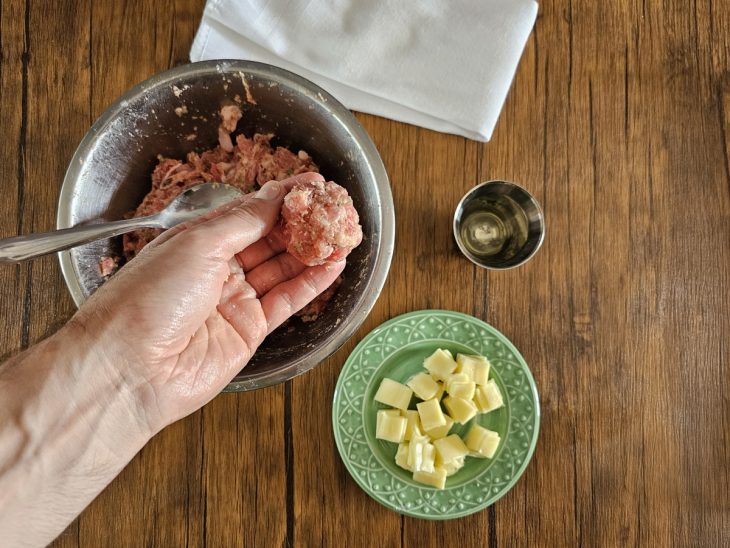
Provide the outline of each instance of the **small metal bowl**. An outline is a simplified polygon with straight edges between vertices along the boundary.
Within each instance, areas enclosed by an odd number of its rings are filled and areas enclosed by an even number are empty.
[[[235,60],[221,60],[187,64],[154,76],[125,93],[94,123],[78,147],[65,176],[58,205],[57,228],[65,228],[96,219],[117,220],[136,207],[150,188],[150,175],[159,155],[182,159],[189,151],[209,149],[217,144],[218,111],[224,103],[240,102],[244,114],[237,129],[249,136],[255,132],[276,134],[272,144],[306,150],[320,167],[322,174],[347,188],[360,215],[364,236],[362,244],[349,256],[343,284],[325,312],[316,322],[303,323],[296,318],[269,336],[248,365],[228,384],[228,391],[244,391],[281,383],[314,367],[339,348],[363,322],[378,297],[386,279],[393,252],[395,224],[393,203],[387,174],[375,146],[355,117],[328,93],[311,82],[285,70],[261,63]],[[82,304],[104,281],[97,266],[102,257],[122,253],[119,238],[90,244],[59,254],[63,275],[76,305]]]
[[[458,246],[464,256],[478,266],[489,269],[502,270],[516,267],[528,261],[538,250],[542,244],[545,233],[544,215],[538,202],[527,190],[511,182],[503,181],[487,181],[474,187],[462,198],[456,208],[453,221],[453,233]]]

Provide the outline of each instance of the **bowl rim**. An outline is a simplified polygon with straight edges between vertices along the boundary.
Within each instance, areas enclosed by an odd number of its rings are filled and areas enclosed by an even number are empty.
[[[183,77],[203,76],[213,73],[242,72],[273,79],[309,97],[332,115],[348,133],[362,152],[379,194],[381,224],[379,236],[381,241],[370,278],[359,301],[341,330],[330,335],[321,346],[305,353],[283,369],[265,372],[248,378],[231,381],[223,391],[248,391],[285,382],[313,368],[339,349],[360,327],[378,299],[389,273],[395,242],[395,212],[389,180],[385,167],[373,141],[354,115],[331,94],[306,78],[276,66],[260,62],[231,59],[217,59],[181,65],[156,74],[132,87],[108,106],[87,131],[73,154],[65,174],[59,196],[56,219],[56,229],[72,227],[72,198],[86,158],[107,126],[125,109],[130,101],[158,86],[171,83]],[[69,250],[58,253],[61,272],[75,305],[79,307],[86,300]]]

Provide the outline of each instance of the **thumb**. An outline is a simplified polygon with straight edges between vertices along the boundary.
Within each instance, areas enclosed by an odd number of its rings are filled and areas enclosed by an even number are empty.
[[[201,253],[217,255],[227,259],[257,241],[270,232],[278,220],[285,193],[285,187],[278,181],[269,181],[250,199],[223,214],[185,230],[176,237],[181,240],[179,244],[188,245],[200,250]]]

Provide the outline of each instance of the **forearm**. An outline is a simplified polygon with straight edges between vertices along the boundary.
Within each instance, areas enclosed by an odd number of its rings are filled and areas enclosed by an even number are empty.
[[[0,539],[9,546],[41,546],[47,544],[67,526],[124,467],[152,435],[133,393],[113,365],[101,359],[100,341],[84,341],[84,335],[70,326],[0,367]]]

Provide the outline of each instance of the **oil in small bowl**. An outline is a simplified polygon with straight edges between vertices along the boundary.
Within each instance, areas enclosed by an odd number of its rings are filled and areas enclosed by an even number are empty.
[[[469,252],[479,257],[488,257],[493,255],[501,254],[505,260],[514,257],[527,241],[528,235],[528,221],[525,213],[514,200],[504,194],[503,196],[478,198],[470,204],[469,211],[465,211],[461,220],[460,230],[462,242]]]
[[[458,205],[454,217],[454,236],[461,251],[470,261],[485,268],[498,269],[511,268],[525,262],[535,253],[542,243],[544,235],[544,221],[542,211],[536,200],[524,189],[513,183],[502,181],[490,181],[476,186],[464,196]]]

